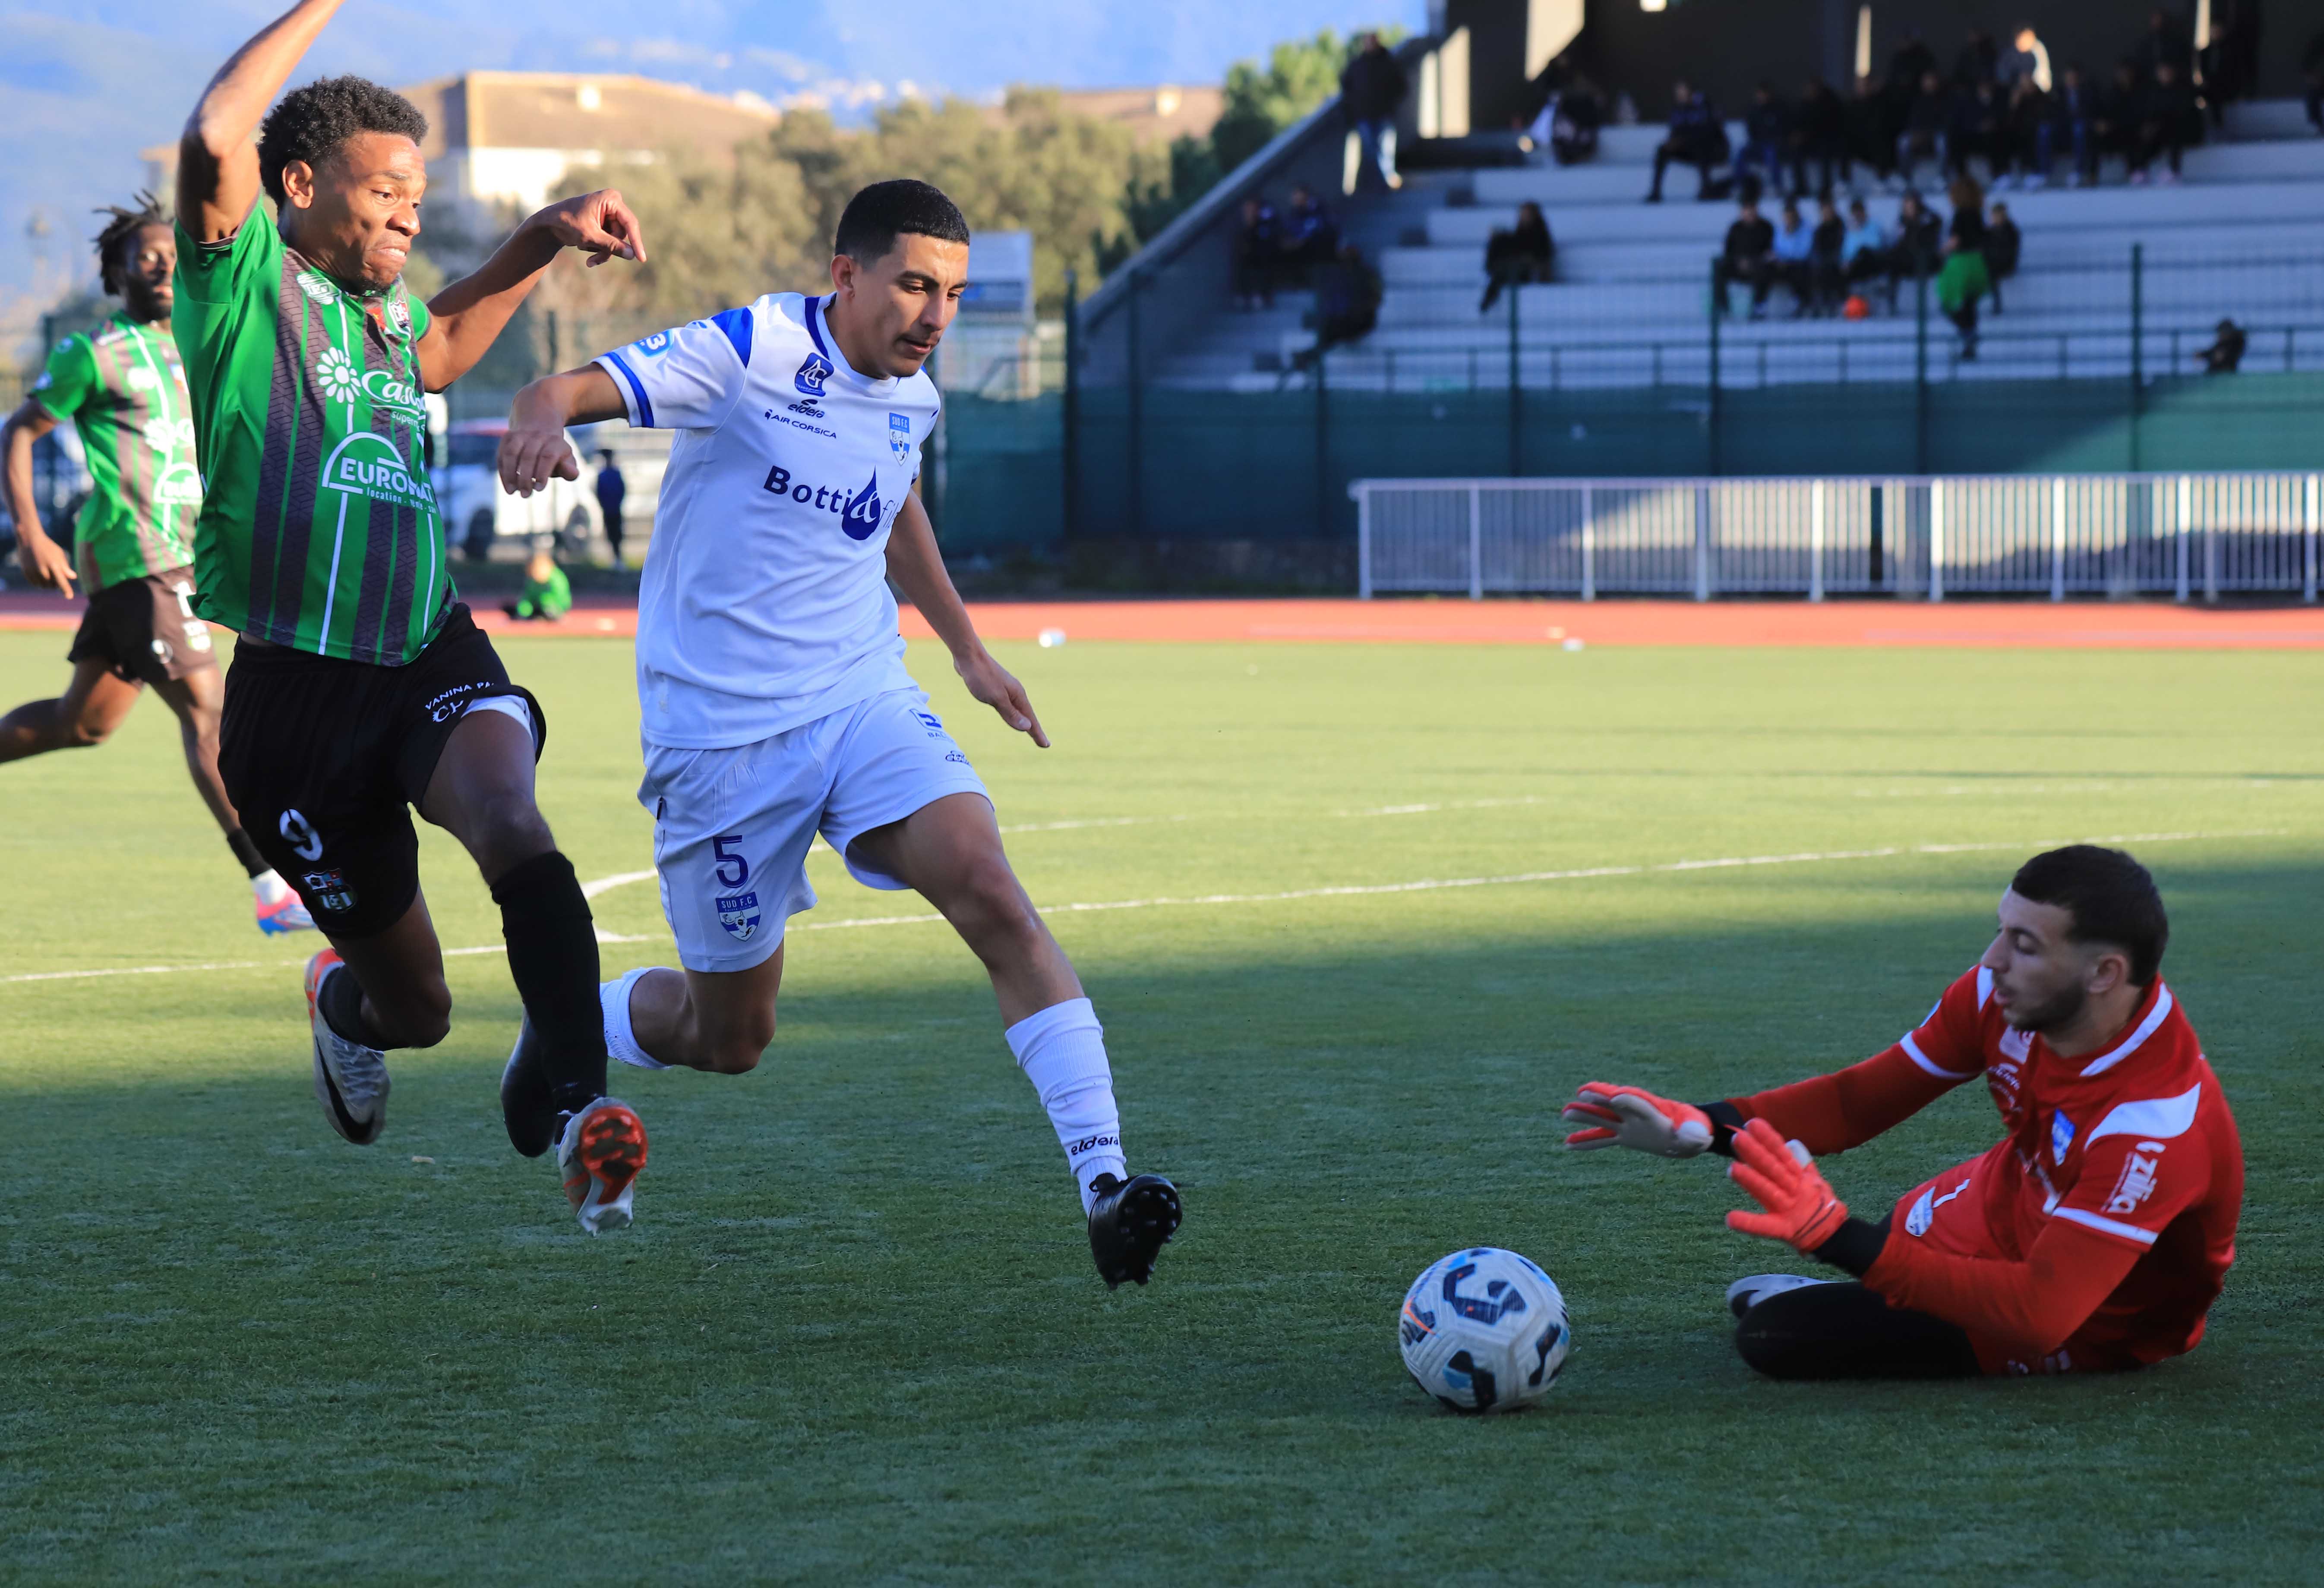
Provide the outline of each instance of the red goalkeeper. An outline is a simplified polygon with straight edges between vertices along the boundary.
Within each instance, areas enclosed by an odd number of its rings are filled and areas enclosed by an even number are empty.
[[[1620,1145],[1675,1158],[1712,1151],[1734,1159],[1728,1173],[1760,1207],[1727,1215],[1735,1230],[1784,1242],[1857,1281],[1769,1273],[1740,1280],[1728,1290],[1738,1351],[1755,1370],[1784,1380],[2126,1371],[2192,1350],[2231,1263],[2244,1180],[2239,1136],[2223,1093],[2185,1014],[2158,975],[2169,924],[2151,875],[2126,852],[2080,844],[2038,855],[2019,869],[2000,902],[1994,941],[1915,1029],[1879,1055],[1839,1072],[1720,1102],[1684,1105],[1632,1088],[1591,1081],[1564,1109],[1574,1151]],[[1851,1216],[1814,1161],[1869,1141],[1981,1074],[2006,1130],[1991,1150],[1914,1189],[1875,1222]]]

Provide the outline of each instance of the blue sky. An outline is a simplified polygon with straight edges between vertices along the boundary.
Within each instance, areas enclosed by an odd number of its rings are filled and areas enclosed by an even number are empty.
[[[632,71],[727,92],[745,89],[778,101],[819,88],[835,99],[909,83],[924,93],[987,94],[1019,81],[1077,87],[1219,81],[1232,60],[1259,55],[1275,41],[1380,21],[1421,25],[1423,0],[962,0],[926,11],[830,0],[406,0],[399,5],[354,0],[309,58],[315,73],[348,70],[398,83],[475,68]],[[141,177],[137,149],[172,138],[206,78],[235,46],[281,9],[281,0],[107,0],[72,5],[0,3],[0,142],[15,155],[0,172],[0,288],[22,291],[81,255],[88,208],[127,193]],[[46,224],[45,240],[28,238],[27,223]]]

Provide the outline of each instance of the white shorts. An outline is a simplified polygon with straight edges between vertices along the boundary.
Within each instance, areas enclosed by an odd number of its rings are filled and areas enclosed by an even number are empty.
[[[891,691],[759,742],[732,748],[687,749],[647,745],[640,801],[656,815],[655,857],[663,908],[687,968],[712,972],[744,971],[763,963],[780,945],[788,918],[817,903],[804,865],[818,830],[860,882],[875,889],[901,890],[908,885],[863,865],[849,848],[864,832],[904,819],[939,798],[963,792],[990,798],[966,757],[927,705],[927,694],[916,689]]]

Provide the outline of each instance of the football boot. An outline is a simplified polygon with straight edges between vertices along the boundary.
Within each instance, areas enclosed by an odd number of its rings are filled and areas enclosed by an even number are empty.
[[[584,1231],[593,1235],[628,1227],[632,1221],[632,1195],[636,1178],[647,1162],[648,1141],[641,1121],[629,1105],[610,1097],[601,1097],[563,1121],[556,1161],[566,1194]]]
[[[1111,1290],[1127,1280],[1142,1286],[1148,1281],[1159,1249],[1170,1242],[1183,1220],[1180,1197],[1170,1181],[1155,1174],[1140,1174],[1125,1182],[1111,1174],[1102,1174],[1091,1182],[1092,1202],[1087,1220],[1090,1242],[1098,1271]]]
[[[304,983],[312,1034],[314,1088],[324,1115],[336,1132],[355,1144],[370,1144],[381,1134],[391,1083],[383,1051],[344,1038],[332,1029],[319,1008],[319,995],[326,978],[345,969],[336,951],[327,949],[309,958]]]

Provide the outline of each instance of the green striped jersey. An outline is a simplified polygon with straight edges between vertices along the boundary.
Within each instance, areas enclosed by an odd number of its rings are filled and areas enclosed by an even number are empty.
[[[376,665],[401,665],[415,658],[439,629],[453,599],[439,512],[424,464],[425,419],[417,346],[429,322],[427,308],[399,281],[382,294],[353,294],[290,248],[262,209],[228,242],[198,245],[180,228],[174,330],[188,373],[206,495],[196,535],[197,611],[245,634],[304,651]]]
[[[129,580],[180,568],[193,561],[189,548],[201,499],[186,381],[177,349],[165,328],[139,324],[122,315],[94,334],[71,335],[55,348],[32,390],[32,399],[55,420],[72,422],[79,435],[93,486],[74,526],[78,574],[85,594]]]

